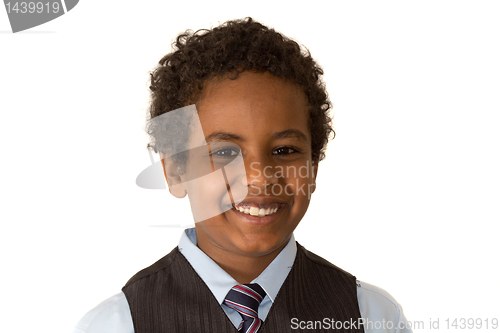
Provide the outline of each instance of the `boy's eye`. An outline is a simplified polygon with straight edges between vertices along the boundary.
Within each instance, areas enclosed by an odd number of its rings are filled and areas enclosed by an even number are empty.
[[[279,147],[273,151],[273,155],[287,155],[292,154],[298,152],[297,150],[291,147]]]
[[[240,154],[240,152],[238,149],[234,148],[230,147],[232,148],[220,148],[213,151],[212,151],[211,155],[213,156],[220,157],[229,158],[233,158]]]

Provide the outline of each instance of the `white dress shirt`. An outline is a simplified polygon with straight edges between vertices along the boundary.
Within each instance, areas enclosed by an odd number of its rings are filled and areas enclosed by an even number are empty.
[[[365,333],[410,333],[412,329],[406,328],[406,321],[401,306],[384,290],[358,280],[357,294],[361,317],[365,319]],[[209,257],[196,246],[197,242],[195,228],[185,230],[181,237],[178,247],[180,251],[211,291],[235,327],[239,325],[242,319],[239,313],[223,304],[224,299],[230,289],[238,283]],[[76,326],[73,333],[134,333],[134,329],[130,310],[124,293],[120,292],[101,303],[85,315]],[[276,296],[292,267],[297,251],[296,243],[293,235],[285,247],[264,271],[250,283],[257,283],[267,292],[258,309],[259,316],[263,321],[267,316]],[[307,322],[290,323],[292,330],[300,325],[307,325]]]

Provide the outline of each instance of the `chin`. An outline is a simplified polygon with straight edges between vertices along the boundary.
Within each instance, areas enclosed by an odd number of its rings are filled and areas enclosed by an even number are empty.
[[[250,256],[261,256],[269,254],[275,251],[281,247],[284,247],[288,241],[288,238],[282,241],[275,239],[271,239],[265,240],[259,237],[255,237],[255,239],[250,239],[240,240],[236,246],[241,252],[246,254]]]

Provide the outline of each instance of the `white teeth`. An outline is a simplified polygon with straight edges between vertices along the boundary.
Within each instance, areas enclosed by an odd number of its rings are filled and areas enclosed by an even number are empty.
[[[259,214],[259,208],[255,207],[251,207],[249,212],[250,214],[250,215],[254,216],[258,216]]]
[[[263,209],[265,208],[259,208],[254,206],[250,207],[235,207],[237,206],[233,207],[238,211],[245,214],[249,214],[249,215],[262,217],[268,215],[272,214],[278,211],[279,207]]]

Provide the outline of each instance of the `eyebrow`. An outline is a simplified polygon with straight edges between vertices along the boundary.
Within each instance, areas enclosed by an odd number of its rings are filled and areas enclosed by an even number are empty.
[[[289,138],[305,142],[307,141],[307,137],[302,131],[295,129],[289,129],[284,131],[273,134],[273,139],[282,139]]]
[[[207,142],[228,141],[232,141],[243,142],[246,140],[240,136],[236,134],[225,132],[214,132],[206,137],[205,140]],[[288,139],[286,138],[294,139],[299,141],[306,142],[308,137],[301,131],[296,129],[289,129],[273,134],[271,138],[275,140],[280,139]]]
[[[228,141],[236,141],[240,142],[245,141],[243,138],[235,134],[224,132],[215,132],[205,137],[205,141],[207,142]]]

